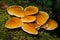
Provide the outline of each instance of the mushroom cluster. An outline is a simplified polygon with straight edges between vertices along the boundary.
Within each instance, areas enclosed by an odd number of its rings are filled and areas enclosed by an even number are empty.
[[[29,6],[25,8],[22,7],[22,6],[14,5],[16,6],[11,6],[7,8],[7,10],[8,14],[12,15],[12,18],[8,19],[5,24],[5,27],[9,29],[13,29],[21,27],[23,31],[24,31],[30,34],[34,34],[34,35],[38,34],[38,30],[41,28],[44,28],[46,30],[53,30],[57,28],[58,27],[58,23],[53,19],[50,19],[48,13],[43,11],[39,11],[39,9],[35,6]]]

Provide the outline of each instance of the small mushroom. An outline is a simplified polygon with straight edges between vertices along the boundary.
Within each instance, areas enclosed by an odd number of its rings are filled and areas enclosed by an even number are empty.
[[[14,17],[11,18],[6,21],[5,27],[9,29],[12,29],[21,27],[23,24],[23,23],[20,18]]]
[[[23,9],[23,7],[21,6],[11,6],[7,8],[8,13],[11,15],[13,15],[19,17],[24,17],[25,15]]]
[[[39,13],[38,12],[38,8],[34,6],[29,6],[24,9],[25,15],[31,15]]]
[[[49,16],[46,12],[42,11],[39,11],[39,14],[36,15],[36,23],[40,25],[40,26],[46,23],[46,22],[49,18]]]
[[[26,16],[21,18],[22,22],[33,22],[37,19],[36,18],[35,16]]]
[[[47,30],[53,30],[57,28],[58,27],[58,23],[54,20],[53,19],[49,19],[42,27]]]
[[[38,32],[35,28],[30,26],[29,24],[25,23],[24,23],[22,27],[23,30],[28,33],[31,34],[37,35],[38,33]]]
[[[36,22],[32,23],[32,22],[27,24],[30,24],[28,25],[36,29],[37,30],[41,29],[40,28],[40,24],[39,26]]]

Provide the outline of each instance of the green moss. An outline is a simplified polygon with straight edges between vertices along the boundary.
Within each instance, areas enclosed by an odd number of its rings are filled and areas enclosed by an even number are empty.
[[[7,9],[0,9],[0,40],[58,40],[60,39],[56,36],[58,35],[51,35],[50,32],[47,32],[42,29],[42,31],[40,28],[39,33],[38,35],[31,35],[27,33],[22,30],[21,29],[21,28],[10,30],[12,29],[9,29],[5,28],[5,24],[6,20],[10,18],[12,16],[8,14],[6,10]],[[24,7],[28,6],[29,5],[34,5],[38,7],[40,9],[38,10],[43,10],[47,12],[48,12],[48,13],[51,17],[52,9],[50,6],[52,6],[51,0],[45,0],[47,1],[41,0],[36,0],[38,1],[30,0],[1,0],[1,2],[5,2],[6,3],[10,6],[11,5],[20,5]],[[41,3],[41,4],[40,5],[40,3]]]

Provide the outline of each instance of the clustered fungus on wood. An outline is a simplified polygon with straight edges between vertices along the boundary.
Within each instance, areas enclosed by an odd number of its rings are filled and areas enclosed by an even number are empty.
[[[50,19],[48,13],[43,11],[39,11],[39,9],[35,6],[29,6],[24,9],[22,6],[20,6],[14,5],[16,6],[11,6],[7,8],[8,15],[9,14],[14,16],[16,17],[13,17],[7,20],[5,26],[5,27],[9,29],[13,29],[21,27],[24,31],[30,34],[34,34],[34,35],[38,34],[38,30],[41,28],[44,28],[46,30],[53,30],[57,28],[58,26],[58,24],[54,19]]]

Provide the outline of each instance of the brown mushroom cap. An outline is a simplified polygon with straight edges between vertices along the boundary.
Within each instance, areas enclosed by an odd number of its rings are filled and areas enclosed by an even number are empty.
[[[38,8],[34,6],[29,6],[24,9],[25,15],[32,15],[38,13]]]
[[[42,27],[47,30],[53,30],[57,28],[58,27],[58,23],[54,20],[53,19],[49,19],[46,24],[45,23]]]
[[[22,27],[22,29],[26,32],[30,34],[34,34],[34,35],[38,34],[38,32],[35,28],[30,26],[29,24],[25,23],[24,23]]]
[[[21,18],[22,22],[33,22],[37,19],[36,18],[35,16],[26,16]]]
[[[22,20],[16,17],[13,17],[9,19],[6,21],[5,27],[9,29],[12,29],[21,27],[23,24],[23,22],[21,21]]]
[[[40,26],[46,23],[46,22],[49,18],[49,16],[46,12],[42,11],[40,11],[39,14],[36,15],[36,23],[40,25]]]
[[[11,6],[7,8],[8,13],[11,15],[13,15],[19,17],[24,17],[25,15],[23,9],[23,7],[19,6]]]

